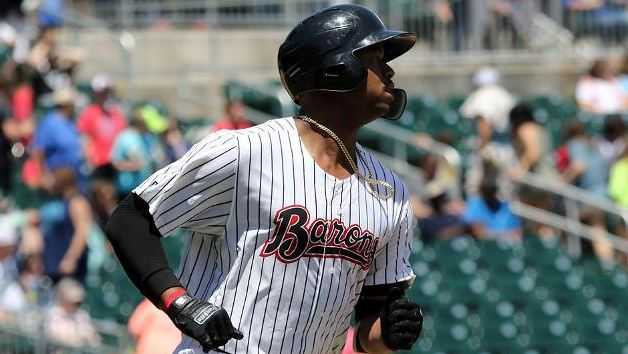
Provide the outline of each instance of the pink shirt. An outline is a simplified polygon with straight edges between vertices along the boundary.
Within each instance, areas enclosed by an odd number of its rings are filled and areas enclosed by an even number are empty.
[[[252,125],[249,121],[245,120],[238,122],[233,122],[226,119],[222,119],[214,124],[213,129],[213,131],[217,131],[225,129],[228,130],[234,130],[245,129],[251,127]]]
[[[87,154],[88,161],[94,166],[101,166],[110,162],[110,155],[115,139],[126,126],[127,124],[123,114],[118,107],[114,106],[108,108],[108,112],[105,112],[100,105],[92,104],[85,108],[80,117],[77,123],[78,130],[88,138],[89,142]]]

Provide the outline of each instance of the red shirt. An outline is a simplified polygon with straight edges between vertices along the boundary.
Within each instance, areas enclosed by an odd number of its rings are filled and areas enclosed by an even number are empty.
[[[14,92],[12,98],[12,109],[13,115],[16,120],[21,121],[31,118],[33,113],[34,105],[34,93],[32,87],[28,85],[24,84],[19,86]]]
[[[252,127],[252,125],[249,121],[245,120],[244,120],[237,122],[230,121],[226,119],[222,119],[214,124],[213,129],[213,131],[224,130],[222,129],[230,130],[234,130],[245,129],[247,128]]]
[[[115,139],[126,126],[127,124],[122,112],[117,106],[109,106],[106,113],[99,104],[91,104],[84,109],[77,123],[77,127],[80,132],[89,138],[89,142],[87,156],[89,162],[94,166],[101,166],[110,162],[110,155]]]

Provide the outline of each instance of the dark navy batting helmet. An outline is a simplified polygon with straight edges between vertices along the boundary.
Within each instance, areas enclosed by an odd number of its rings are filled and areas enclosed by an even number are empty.
[[[279,49],[278,58],[278,67],[283,84],[295,102],[304,93],[314,91],[347,92],[355,90],[367,77],[367,71],[355,54],[360,50],[376,45],[381,44],[384,50],[384,60],[388,62],[408,51],[416,41],[416,35],[408,32],[389,30],[374,12],[362,6],[354,5],[339,5],[327,8],[305,19],[293,29]],[[395,119],[399,117],[405,108],[406,96],[405,91],[395,88],[396,101],[386,118]]]

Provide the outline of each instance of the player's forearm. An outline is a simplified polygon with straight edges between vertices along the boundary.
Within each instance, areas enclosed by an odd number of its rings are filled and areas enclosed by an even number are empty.
[[[382,354],[393,353],[384,343],[382,337],[380,321],[378,317],[370,317],[362,320],[359,324],[357,330],[357,337],[358,349],[365,353]]]
[[[105,231],[124,269],[137,288],[150,300],[159,307],[161,296],[168,289],[182,286],[168,265],[167,259],[160,240],[160,235],[148,211],[148,205],[136,195],[130,194],[120,204],[114,212],[106,226]]]

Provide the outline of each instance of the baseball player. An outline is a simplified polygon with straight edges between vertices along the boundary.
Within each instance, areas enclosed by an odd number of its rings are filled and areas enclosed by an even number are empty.
[[[224,353],[340,353],[353,316],[356,324],[355,351],[381,354],[411,347],[421,332],[422,318],[419,306],[403,296],[414,277],[408,258],[411,252],[412,220],[407,189],[399,178],[355,142],[358,128],[379,117],[396,120],[405,109],[406,93],[392,85],[393,71],[386,63],[409,50],[417,40],[412,33],[388,30],[374,12],[360,6],[342,4],[318,12],[297,25],[280,47],[278,57],[279,73],[286,89],[303,110],[300,116],[273,120],[246,130],[216,132],[195,145],[184,157],[152,175],[121,202],[105,229],[118,257],[132,281],[145,296],[165,311],[184,335],[175,353],[219,352]],[[191,234],[177,275],[169,267],[159,240],[181,227]]]

